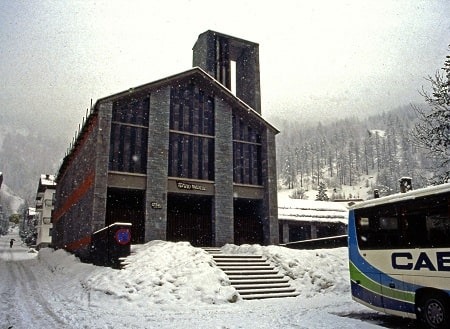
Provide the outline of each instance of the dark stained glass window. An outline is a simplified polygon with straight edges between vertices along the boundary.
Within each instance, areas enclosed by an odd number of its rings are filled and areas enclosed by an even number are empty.
[[[262,159],[261,154],[261,136],[257,128],[252,127],[245,122],[244,119],[234,115],[233,118],[233,154],[234,182],[239,184],[258,185],[262,185],[262,174],[261,163]]]
[[[214,97],[201,89],[197,86],[191,83],[187,83],[171,88],[170,118],[169,163],[169,176],[195,179],[214,180]]]
[[[119,100],[113,103],[110,145],[109,170],[134,173],[146,173],[147,153],[148,128],[149,106],[149,96],[140,98],[126,99]]]

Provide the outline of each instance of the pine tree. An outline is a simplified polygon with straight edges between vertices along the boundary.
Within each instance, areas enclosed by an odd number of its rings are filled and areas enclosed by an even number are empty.
[[[450,181],[450,55],[448,55],[443,68],[439,71],[437,71],[434,77],[430,76],[427,79],[431,86],[431,93],[426,91],[422,88],[421,94],[428,105],[429,109],[422,109],[421,107],[413,105],[413,109],[417,112],[419,119],[412,132],[412,139],[418,147],[422,147],[428,151],[429,155],[434,161],[434,176],[431,183],[438,184]]]
[[[322,182],[320,182],[318,188],[318,193],[316,196],[316,201],[328,201],[329,199],[329,198],[326,191],[326,187],[324,183]]]

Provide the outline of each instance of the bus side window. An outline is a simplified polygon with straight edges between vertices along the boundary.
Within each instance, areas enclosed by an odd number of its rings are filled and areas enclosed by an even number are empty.
[[[392,248],[398,247],[401,240],[401,235],[399,229],[398,218],[391,216],[384,216],[379,218],[379,229],[380,239],[379,243],[385,248],[394,247]]]
[[[366,249],[367,245],[368,245],[369,233],[369,226],[370,222],[368,217],[366,217],[358,216],[357,219],[356,223],[358,235],[358,243],[361,249]]]
[[[426,217],[426,226],[427,234],[429,241],[429,247],[441,248],[445,247],[446,248],[450,247],[450,200],[448,196],[446,197],[436,197],[429,200],[427,210],[428,208],[428,214]]]
[[[426,247],[429,245],[426,228],[425,216],[417,214],[408,214],[406,219],[407,223],[403,244],[405,248],[411,248]]]
[[[441,216],[437,215],[438,216],[427,216],[426,220],[426,224],[428,235],[429,240],[432,247],[449,247],[450,245],[449,236],[450,238],[450,222],[448,217]]]

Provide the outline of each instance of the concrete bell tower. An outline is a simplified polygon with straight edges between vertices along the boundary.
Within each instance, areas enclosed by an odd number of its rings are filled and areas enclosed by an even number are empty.
[[[193,48],[193,67],[198,66],[207,72],[231,91],[232,81],[231,63],[233,60],[236,64],[236,70],[235,74],[236,78],[235,84],[236,88],[236,96],[250,106],[261,115],[260,69],[259,66],[259,45],[255,43],[209,30],[200,34]]]

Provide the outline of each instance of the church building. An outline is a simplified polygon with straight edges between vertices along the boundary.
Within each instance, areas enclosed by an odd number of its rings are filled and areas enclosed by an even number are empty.
[[[56,181],[56,200],[52,217],[53,227],[53,245],[84,256],[88,252],[92,233],[116,222],[132,223],[132,243],[144,243],[152,240],[187,241],[196,246],[221,246],[227,243],[240,244],[279,244],[279,230],[277,208],[276,158],[275,136],[279,131],[262,118],[258,44],[212,31],[200,34],[193,48],[193,68],[186,71],[97,100],[90,110],[59,170]]]

